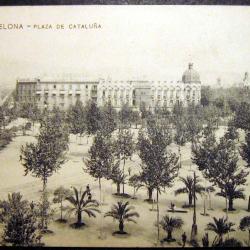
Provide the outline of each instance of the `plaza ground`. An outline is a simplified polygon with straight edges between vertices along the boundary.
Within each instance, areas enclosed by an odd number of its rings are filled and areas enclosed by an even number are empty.
[[[96,218],[90,218],[85,214],[83,214],[83,220],[87,225],[80,229],[74,229],[69,226],[76,220],[74,214],[69,217],[67,224],[61,224],[55,221],[59,216],[59,210],[55,213],[54,220],[50,223],[49,228],[55,233],[44,235],[42,241],[48,246],[83,246],[125,247],[150,247],[155,246],[157,237],[156,216],[156,211],[150,211],[152,205],[144,201],[147,197],[147,190],[143,188],[136,193],[137,199],[127,199],[140,215],[136,224],[130,223],[125,223],[125,229],[129,234],[125,236],[113,236],[112,232],[116,231],[118,227],[118,223],[111,218],[103,218],[103,229],[104,235],[103,239],[99,239],[101,220],[101,215],[98,213]],[[8,146],[0,152],[0,199],[6,199],[9,192],[21,192],[25,199],[37,201],[40,198],[42,185],[40,179],[35,178],[30,175],[24,176],[24,167],[19,163],[20,147],[27,142],[35,141],[34,132],[29,131],[27,135],[18,134]],[[67,162],[63,165],[59,171],[49,178],[48,183],[48,189],[51,194],[49,199],[53,198],[53,191],[60,186],[67,188],[71,188],[72,186],[85,188],[87,184],[90,184],[93,199],[99,199],[98,181],[93,178],[84,171],[83,157],[87,157],[88,150],[92,142],[90,137],[88,145],[85,137],[80,146],[75,137],[71,135],[70,140],[69,150],[67,154]],[[225,199],[212,194],[212,206],[214,210],[208,210],[209,216],[202,216],[203,208],[203,198],[198,195],[197,206],[198,241],[200,241],[205,232],[204,230],[208,222],[212,222],[212,216],[219,217],[225,216]],[[238,230],[239,222],[242,217],[248,215],[247,208],[250,189],[246,185],[245,190],[246,200],[235,200],[234,205],[236,211],[229,213],[229,220],[235,223],[235,231],[229,234],[243,242],[248,239],[248,233]],[[175,197],[174,190],[184,185],[177,178],[173,188],[167,188],[165,193],[161,194],[159,200],[160,218],[167,214],[167,210],[171,202],[175,203],[176,207],[180,207],[188,201],[186,193]],[[185,231],[190,238],[193,215],[193,210],[190,208],[187,213],[169,213],[170,216],[176,216],[180,217],[184,220],[184,224],[181,230],[174,231],[173,235],[178,241],[170,244],[166,243],[162,246],[180,246],[181,242],[181,234]],[[196,170],[197,175],[202,176],[193,164],[191,166],[191,157],[190,142],[180,149],[182,153],[182,167],[178,175],[185,177],[193,174],[192,170]],[[111,194],[116,192],[116,185],[110,181],[104,180],[102,181],[104,204],[102,207],[104,213],[110,209],[111,205],[121,199]],[[138,171],[140,162],[138,156],[134,155],[131,161],[127,160],[126,173],[129,166],[134,173]],[[133,188],[125,184],[125,192],[133,196]],[[216,135],[221,136],[224,132],[226,127],[220,127]],[[177,152],[177,147],[174,145],[169,146],[173,152]],[[165,233],[161,228],[160,233],[160,239],[165,237]],[[210,244],[214,238],[214,234],[209,232]],[[241,165],[246,164],[242,161],[239,161]],[[248,176],[248,183],[250,183],[250,176]],[[203,181],[203,185],[209,184]],[[52,205],[57,209],[58,205]],[[152,198],[156,199],[155,193]],[[2,232],[2,226],[0,226],[1,234]],[[239,138],[242,142],[243,137]]]

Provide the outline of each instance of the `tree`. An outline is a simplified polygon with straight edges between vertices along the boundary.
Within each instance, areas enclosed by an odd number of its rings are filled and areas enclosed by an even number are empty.
[[[99,203],[95,200],[93,200],[85,199],[85,197],[88,193],[88,191],[86,189],[83,193],[81,190],[78,190],[74,187],[73,186],[74,194],[67,197],[66,196],[66,200],[72,205],[72,207],[69,211],[70,213],[74,211],[77,216],[77,220],[74,224],[76,228],[77,228],[82,226],[86,224],[82,221],[82,214],[83,212],[87,214],[90,217],[96,217],[96,216],[95,212],[100,213],[100,210],[98,209]]]
[[[237,109],[235,113],[234,122],[236,128],[240,128],[247,131],[250,130],[250,111],[249,113],[250,108],[250,104],[246,102],[241,102]]]
[[[19,193],[13,193],[8,195],[8,201],[5,202],[5,205],[8,210],[4,218],[4,231],[3,238],[5,242],[9,243],[14,246],[38,246],[41,238],[41,236],[38,231],[37,220],[34,214],[28,201],[26,200],[22,200],[22,195]]]
[[[213,222],[208,223],[207,226],[206,230],[211,231],[213,231],[216,235],[216,236],[213,242],[213,245],[216,245],[221,246],[223,242],[223,236],[228,233],[236,230],[233,229],[234,223],[228,221],[228,218],[224,218],[224,217],[218,219],[215,217],[213,217]]]
[[[196,181],[195,185],[194,183],[194,180],[192,176],[187,176],[186,178],[182,177],[180,177],[181,182],[186,186],[182,188],[178,188],[175,192],[175,195],[183,194],[184,193],[188,194],[188,204],[190,208],[192,206],[193,196],[194,184],[195,186],[195,192],[199,194],[200,194],[205,191],[205,187],[199,184],[200,180],[197,176]]]
[[[235,140],[239,138],[239,134],[236,127],[233,125],[231,121],[228,123],[228,128],[226,134],[225,133],[225,138],[229,140],[229,139],[231,140]]]
[[[134,151],[134,147],[133,134],[129,131],[131,130],[123,129],[121,130],[120,130],[118,134],[117,139],[114,143],[115,151],[115,155],[119,161],[123,162],[123,166],[122,173],[124,180],[125,174],[125,168],[126,160],[130,157],[131,157]],[[125,194],[124,185],[125,184],[123,180],[123,195]]]
[[[137,198],[135,196],[135,195],[138,190],[142,187],[144,186],[141,184],[140,176],[135,174],[136,175],[131,176],[129,179],[129,185],[133,187],[134,189],[133,199]]]
[[[140,113],[136,110],[134,111],[132,111],[131,118],[131,122],[135,124],[135,125],[136,130],[139,123],[140,125],[141,120]]]
[[[170,217],[167,215],[165,215],[160,222],[161,227],[162,225],[163,230],[167,232],[167,237],[163,239],[163,241],[172,242],[172,241],[176,241],[172,236],[172,232],[177,229],[180,229],[184,223],[182,219],[180,218],[174,217]]]
[[[197,138],[202,130],[202,123],[201,121],[196,115],[192,114],[186,118],[186,126],[187,136],[187,140],[192,142],[193,143],[195,139],[196,138]]]
[[[53,203],[58,204],[60,204],[60,219],[57,220],[60,222],[66,222],[66,221],[63,217],[63,211],[66,210],[66,207],[63,206],[63,201],[65,201],[67,197],[71,195],[71,191],[70,190],[65,188],[62,186],[61,186],[54,191],[54,196]]]
[[[117,162],[112,168],[111,172],[111,176],[110,177],[117,186],[117,190],[116,194],[119,195],[120,195],[120,185],[125,182],[125,179],[126,177],[120,169],[119,162]]]
[[[94,138],[94,139],[93,143],[88,152],[89,158],[88,158],[84,161],[86,166],[84,170],[99,181],[100,199],[100,203],[102,203],[101,196],[101,178],[105,178],[109,179],[110,177],[111,171],[114,164],[114,158],[113,154],[114,151],[113,144],[110,138],[104,137],[101,133],[97,133],[97,134]]]
[[[210,104],[212,95],[211,88],[208,86],[202,86],[201,91],[201,105],[204,106],[208,106]]]
[[[117,204],[114,204],[111,209],[111,210],[107,212],[104,216],[105,217],[111,217],[118,221],[119,223],[119,231],[117,231],[114,233],[121,234],[127,234],[124,230],[124,225],[125,221],[137,223],[133,217],[139,217],[139,215],[136,211],[130,211],[135,209],[134,208],[133,206],[129,206],[129,202],[118,201]]]
[[[101,117],[102,123],[101,130],[103,135],[107,136],[111,136],[113,131],[115,130],[116,126],[117,126],[116,121],[117,114],[114,108],[112,107],[111,102],[107,102],[101,110]]]
[[[119,120],[121,125],[120,129],[123,128],[128,128],[128,126],[131,127],[132,118],[132,114],[133,112],[131,107],[126,103],[121,107],[121,109],[118,114]]]
[[[240,152],[241,156],[243,159],[244,160],[247,162],[248,167],[250,167],[250,132],[247,132],[245,136],[245,143],[242,144],[240,148]]]
[[[241,186],[245,185],[248,172],[243,169],[240,169],[238,165],[238,157],[234,141],[228,140],[224,137],[221,138],[219,144],[215,139],[214,134],[204,139],[201,143],[197,143],[193,146],[192,150],[193,156],[193,161],[197,164],[199,169],[203,174],[205,178],[207,178],[221,190],[217,195],[224,197],[229,201],[229,205],[228,210],[234,210],[233,205],[233,199],[244,199],[243,189]]]
[[[240,230],[245,231],[247,230],[248,232],[248,246],[250,246],[250,216],[246,216],[244,217],[240,220],[240,224],[239,226]]]
[[[142,164],[141,163],[142,171],[140,174],[141,181],[147,185],[150,190],[156,189],[157,195],[157,221],[158,235],[157,239],[159,240],[159,207],[158,202],[159,198],[159,194],[161,190],[172,186],[174,180],[177,175],[178,171],[178,157],[173,153],[168,151],[168,146],[171,140],[171,136],[167,130],[163,127],[156,124],[153,126],[148,125],[146,132],[140,131],[138,138],[138,144],[139,156],[141,160]]]
[[[86,131],[88,136],[96,134],[100,129],[101,127],[101,112],[99,108],[97,106],[95,102],[88,102],[85,107],[85,111]]]
[[[101,179],[105,178],[108,179],[111,177],[111,172],[114,165],[115,164],[114,159],[114,150],[113,143],[109,137],[106,137],[99,132],[94,138],[94,139],[93,143],[88,152],[89,157],[88,159],[84,161],[87,168],[83,170],[85,171],[95,178],[98,179],[99,185],[100,201],[100,205],[102,205],[102,198]],[[101,224],[100,237],[102,237],[102,225],[103,221],[101,216]],[[102,206],[100,208],[102,211]]]
[[[48,179],[55,172],[59,170],[66,159],[65,154],[68,148],[68,134],[67,127],[63,125],[62,121],[59,117],[52,115],[51,117],[47,117],[42,121],[39,134],[37,143],[28,143],[24,146],[21,147],[22,164],[24,167],[25,175],[31,173],[31,175],[42,180],[43,186],[43,196],[46,191],[46,187]],[[45,216],[46,211],[44,211],[44,218]]]
[[[79,100],[77,100],[75,104],[76,105],[71,106],[68,111],[67,114],[67,118],[69,126],[70,132],[76,135],[79,134],[81,138],[84,133],[86,129],[85,118],[85,110],[83,105],[81,101]]]
[[[53,218],[55,210],[51,208],[51,203],[49,200],[49,194],[47,190],[44,190],[42,193],[40,200],[37,204],[34,205],[34,211],[38,220],[38,226],[41,232],[44,233],[52,233],[52,231],[48,229],[48,225],[49,223]]]
[[[225,239],[221,246],[222,247],[231,247],[229,248],[236,247],[241,247],[243,246],[241,242],[240,240],[239,242],[239,240],[232,237],[230,238]]]

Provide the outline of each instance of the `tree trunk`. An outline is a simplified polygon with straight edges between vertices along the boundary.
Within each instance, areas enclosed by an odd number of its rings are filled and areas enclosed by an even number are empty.
[[[125,157],[124,157],[123,170],[123,176],[124,176],[125,162]],[[124,184],[125,186],[124,182],[125,180],[124,178],[123,185],[123,195],[124,193]]]
[[[80,225],[82,224],[82,215],[81,211],[78,211],[77,214],[77,224]]]
[[[250,228],[248,231],[248,246],[250,246]]]
[[[192,202],[193,198],[191,191],[188,196],[189,196],[189,206],[191,207],[192,206]]]
[[[159,234],[160,230],[159,219],[159,204],[158,202],[159,198],[158,200],[159,196],[159,192],[157,187],[157,242],[159,242]]]
[[[120,183],[117,183],[117,194],[120,194]]]
[[[249,195],[248,204],[248,212],[250,212],[250,197]]]
[[[172,240],[172,232],[173,231],[169,230],[167,232],[167,240]]]
[[[120,233],[124,233],[124,225],[123,221],[120,221],[119,224],[119,231]]]
[[[61,204],[60,208],[61,212],[61,222],[63,220],[62,213],[62,201],[61,199]]]
[[[152,197],[153,189],[152,188],[148,188],[148,200],[151,201],[152,201]]]
[[[230,196],[229,199],[229,205],[228,209],[229,211],[233,211],[234,210],[233,205],[233,200]]]

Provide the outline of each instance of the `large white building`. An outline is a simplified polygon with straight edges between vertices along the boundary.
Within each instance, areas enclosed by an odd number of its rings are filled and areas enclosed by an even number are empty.
[[[193,69],[193,64],[190,63],[187,70],[182,74],[182,79],[176,82],[168,81],[157,81],[129,80],[125,81],[117,80],[106,80],[102,79],[96,80],[56,80],[44,79],[22,80],[18,80],[16,89],[17,93],[18,102],[36,102],[41,109],[46,108],[50,109],[54,106],[57,106],[63,109],[67,109],[70,105],[74,104],[76,100],[80,100],[84,103],[90,100],[97,102],[98,105],[101,106],[110,101],[116,109],[120,109],[124,103],[137,110],[143,102],[147,108],[154,110],[155,107],[161,107],[165,106],[171,109],[175,103],[179,103],[185,106],[192,103],[196,104],[200,103],[201,93],[201,83],[199,73]]]

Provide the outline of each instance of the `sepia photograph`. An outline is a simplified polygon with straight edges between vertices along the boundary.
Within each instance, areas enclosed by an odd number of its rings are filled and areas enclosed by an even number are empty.
[[[135,6],[92,5],[72,6],[0,6],[0,246],[35,247],[159,247],[166,248],[215,247],[250,247],[250,32],[250,6]]]

